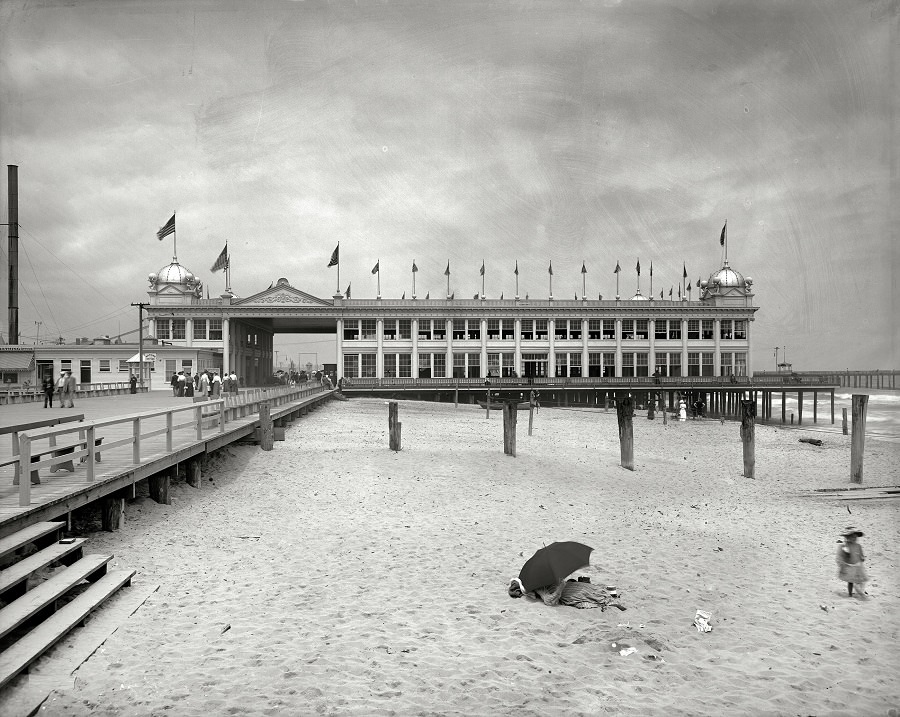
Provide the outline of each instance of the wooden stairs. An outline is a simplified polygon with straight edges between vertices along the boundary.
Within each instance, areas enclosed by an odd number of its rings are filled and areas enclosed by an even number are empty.
[[[0,630],[0,690],[75,627],[83,624],[87,616],[123,586],[129,586],[136,570],[107,570],[112,555],[83,554],[85,539],[79,538],[65,542],[59,540],[63,522],[42,522],[27,527],[0,540],[0,564],[7,565],[0,572]],[[43,582],[28,589],[28,577],[36,571],[56,565],[65,566]],[[17,555],[30,545],[37,551],[29,555]]]

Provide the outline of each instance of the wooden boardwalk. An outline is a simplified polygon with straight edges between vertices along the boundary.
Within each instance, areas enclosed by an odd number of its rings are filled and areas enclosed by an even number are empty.
[[[56,471],[46,466],[39,469],[40,484],[30,485],[27,505],[21,505],[23,488],[13,485],[15,471],[13,465],[0,467],[0,538],[37,522],[68,517],[70,511],[105,497],[126,497],[134,494],[135,483],[251,435],[259,428],[259,402],[269,403],[276,426],[330,399],[332,394],[318,386],[307,386],[288,393],[283,389],[242,391],[238,398],[231,398],[229,407],[182,398],[163,392],[84,399],[70,409],[44,409],[39,402],[5,406],[0,409],[0,426],[9,426],[49,418],[65,412],[85,414],[85,423],[72,422],[58,427],[28,431],[34,450],[47,450],[49,434],[57,434],[60,446],[74,441],[81,432],[94,431],[95,438],[102,438],[100,461],[95,463],[93,480],[89,479],[89,468],[85,450],[73,453],[75,472]],[[0,445],[0,462],[13,456],[12,441],[6,435]],[[197,420],[201,411],[205,415],[198,433]],[[23,474],[21,482],[28,483],[28,476]],[[171,412],[179,407],[192,409]],[[139,449],[139,461],[133,460]]]

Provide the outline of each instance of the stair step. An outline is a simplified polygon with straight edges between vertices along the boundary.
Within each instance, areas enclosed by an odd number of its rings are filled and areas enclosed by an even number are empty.
[[[123,586],[129,584],[136,571],[132,570],[112,570],[95,583],[90,588],[68,603],[0,655],[0,689],[4,686],[80,623],[95,609]]]
[[[31,525],[7,536],[0,538],[0,558],[44,536],[53,531],[59,531],[65,526],[65,522],[39,522]]]
[[[76,551],[86,542],[86,538],[80,538],[69,544],[65,544],[57,542],[5,569],[0,572],[0,594],[26,579],[31,573],[59,560]]]
[[[107,563],[112,559],[113,555],[90,554],[31,590],[0,610],[0,637],[5,636],[32,616],[64,594],[72,587],[87,577],[99,571],[105,571]]]

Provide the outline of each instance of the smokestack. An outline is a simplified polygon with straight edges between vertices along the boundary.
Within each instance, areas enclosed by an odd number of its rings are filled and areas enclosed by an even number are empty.
[[[8,271],[8,303],[9,345],[15,345],[19,343],[18,301],[18,244],[17,165],[8,165]]]

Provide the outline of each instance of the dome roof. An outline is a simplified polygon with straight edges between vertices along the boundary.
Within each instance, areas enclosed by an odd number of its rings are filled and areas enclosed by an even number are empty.
[[[172,263],[160,269],[156,276],[159,283],[178,284],[183,284],[192,283],[195,278],[188,270],[176,261],[173,261]]]
[[[718,287],[723,288],[730,287],[745,288],[745,280],[744,276],[730,267],[727,261],[725,261],[722,268],[711,275],[708,281],[708,287],[713,288]]]
[[[640,301],[645,301],[649,300],[649,297],[646,297],[641,294],[639,290],[638,290],[636,294],[629,299],[633,301],[637,300]]]

